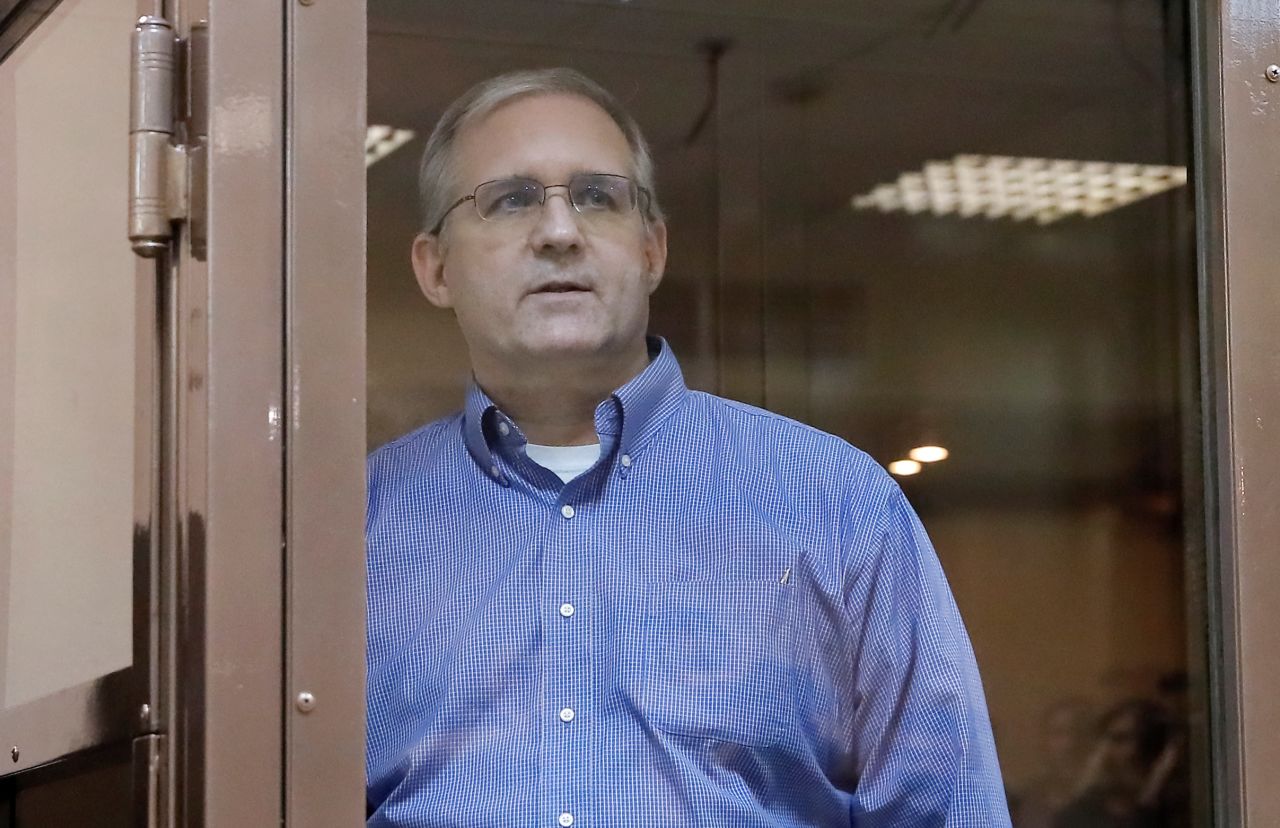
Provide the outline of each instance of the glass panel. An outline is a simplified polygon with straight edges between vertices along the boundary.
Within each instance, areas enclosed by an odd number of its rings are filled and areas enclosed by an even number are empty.
[[[452,317],[422,300],[408,265],[408,241],[416,231],[416,162],[438,116],[469,85],[508,69],[560,65],[578,67],[623,98],[653,144],[671,243],[666,278],[652,299],[651,331],[670,340],[690,385],[766,407],[843,437],[887,466],[928,445],[948,450],[893,468],[933,539],[977,652],[1015,824],[1021,826],[1190,825],[1210,825],[1196,310],[1189,165],[1185,4],[1061,3],[874,3],[644,2],[372,2],[370,6],[369,122],[385,126],[369,159],[369,448],[460,407],[469,364],[465,344]]]
[[[135,269],[126,234],[129,81],[128,24],[135,16],[134,0],[65,0],[0,66],[0,619],[0,700],[12,707],[128,666],[132,660],[132,549],[134,446]]]

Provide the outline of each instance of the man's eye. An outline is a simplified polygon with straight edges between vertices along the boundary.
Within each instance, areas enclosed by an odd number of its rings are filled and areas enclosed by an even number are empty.
[[[498,182],[477,194],[477,204],[483,217],[488,218],[525,212],[539,203],[539,186],[525,182]]]
[[[536,202],[536,197],[530,189],[524,188],[519,189],[507,192],[501,195],[495,205],[500,209],[507,210],[526,208],[532,205]]]
[[[579,191],[575,198],[575,203],[582,209],[609,211],[617,210],[620,203],[614,193],[605,188],[597,186],[588,186]]]

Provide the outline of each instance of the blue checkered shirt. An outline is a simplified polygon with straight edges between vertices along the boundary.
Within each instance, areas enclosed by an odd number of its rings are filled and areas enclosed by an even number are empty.
[[[798,826],[1007,826],[1009,822],[984,698],[970,643],[926,533],[894,481],[868,456],[836,437],[759,409],[688,389],[669,347],[654,339],[649,367],[596,407],[595,422],[603,446],[598,464],[567,484],[526,457],[522,431],[474,384],[462,412],[385,445],[368,459],[368,801],[371,827],[598,828]]]

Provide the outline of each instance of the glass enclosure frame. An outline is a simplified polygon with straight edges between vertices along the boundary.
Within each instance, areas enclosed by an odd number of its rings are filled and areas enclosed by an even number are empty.
[[[366,622],[364,532],[365,484],[365,164],[366,31],[364,2],[289,4],[286,119],[286,361],[290,387],[286,468],[286,644],[285,826],[362,825],[365,817],[365,628]],[[336,652],[349,668],[334,670]]]
[[[364,421],[364,172],[359,149],[364,133],[365,3],[274,3],[191,0],[167,5],[182,26],[209,19],[211,127],[208,261],[197,261],[185,248],[175,264],[138,261],[134,666],[0,714],[1,748],[19,747],[18,759],[0,764],[0,778],[145,733],[173,733],[167,825],[195,819],[211,825],[352,824],[362,806],[364,619],[362,521]],[[1280,85],[1268,80],[1267,66],[1280,63],[1280,8],[1253,0],[1192,0],[1194,122],[1208,571],[1209,720],[1216,826],[1266,826],[1280,823],[1280,695],[1280,639],[1271,632],[1280,598],[1280,442],[1272,433],[1280,421],[1280,327],[1273,323],[1280,297],[1279,261]],[[0,54],[56,4],[51,0],[0,0]],[[179,654],[166,630],[180,628],[193,646]],[[139,13],[157,11],[162,3],[139,0]],[[164,549],[183,552],[169,564],[160,557]],[[122,44],[132,21],[121,21]]]
[[[1280,328],[1273,323],[1280,297],[1275,263],[1280,260],[1280,208],[1275,198],[1280,179],[1280,112],[1268,104],[1280,97],[1280,70],[1268,70],[1280,63],[1280,10],[1272,4],[1235,0],[1200,0],[1192,3],[1193,73],[1198,261],[1200,281],[1200,340],[1203,386],[1208,583],[1210,680],[1210,735],[1216,826],[1268,826],[1280,822],[1280,743],[1273,735],[1280,722],[1280,702],[1273,690],[1280,679],[1280,641],[1274,634],[1274,609],[1280,602],[1280,557],[1275,554],[1280,525],[1280,441],[1268,432],[1280,418],[1280,380],[1276,373]]]

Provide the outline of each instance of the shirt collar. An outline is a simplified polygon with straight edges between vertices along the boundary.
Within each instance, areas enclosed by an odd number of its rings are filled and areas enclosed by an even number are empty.
[[[649,365],[598,405],[595,412],[595,421],[598,434],[616,436],[621,431],[620,453],[635,456],[655,436],[668,416],[679,407],[688,391],[679,364],[664,338],[650,336],[647,340],[651,359]],[[466,447],[487,475],[495,467],[491,448],[500,437],[497,432],[498,422],[510,422],[473,378],[467,387],[463,416],[463,436]],[[513,436],[523,440],[517,429]]]

